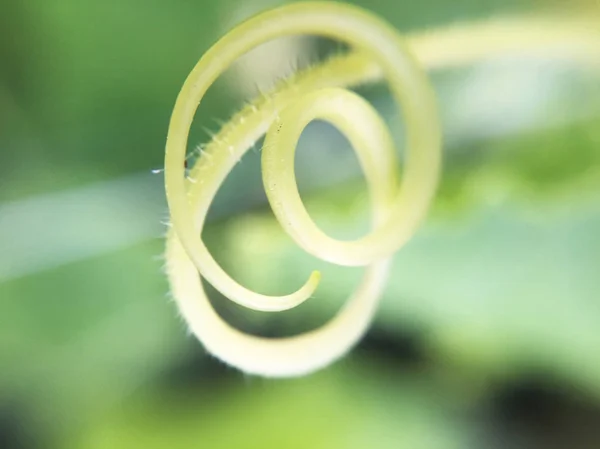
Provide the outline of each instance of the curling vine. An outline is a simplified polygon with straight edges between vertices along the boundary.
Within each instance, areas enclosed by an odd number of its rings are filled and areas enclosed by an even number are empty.
[[[210,353],[245,372],[266,376],[297,376],[319,369],[345,354],[367,330],[385,286],[392,256],[410,239],[423,219],[434,196],[440,172],[442,140],[435,95],[424,70],[464,64],[495,54],[548,50],[554,51],[553,55],[597,63],[590,55],[597,53],[600,32],[579,22],[532,19],[493,21],[480,24],[458,26],[401,37],[391,25],[356,6],[334,3],[296,3],[259,14],[233,29],[204,54],[183,85],[173,110],[168,134],[165,163],[165,184],[171,219],[166,251],[167,269],[173,295],[187,324]],[[366,266],[361,283],[334,319],[319,329],[289,338],[267,339],[242,333],[228,324],[214,311],[202,286],[200,275],[230,300],[252,309],[273,312],[291,309],[309,298],[316,289],[321,275],[314,271],[299,290],[284,296],[266,296],[245,288],[223,271],[199,237],[210,205],[224,179],[248,149],[266,133],[262,157],[263,179],[269,203],[282,227],[302,249],[319,258],[343,266]],[[347,43],[352,50],[296,74],[273,91],[258,97],[230,119],[205,147],[187,177],[184,165],[189,131],[196,110],[208,88],[229,65],[248,50],[271,39],[292,34],[315,34]],[[307,124],[316,119],[328,121],[345,134],[355,150],[368,185],[372,208],[372,231],[355,241],[338,241],[323,233],[308,214],[299,195],[294,173],[294,153],[299,136]],[[406,133],[406,148],[402,180],[397,179],[397,150],[382,119],[368,102],[346,88],[385,79],[403,116]]]

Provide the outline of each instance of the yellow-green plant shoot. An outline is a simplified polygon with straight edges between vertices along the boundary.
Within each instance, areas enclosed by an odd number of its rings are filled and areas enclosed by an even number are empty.
[[[477,59],[505,53],[549,51],[554,55],[594,63],[600,39],[599,29],[579,21],[541,19],[503,20],[445,28],[402,37],[390,24],[357,7],[339,3],[308,2],[283,6],[258,15],[234,28],[205,53],[189,75],[177,97],[168,132],[165,163],[165,184],[171,220],[166,249],[167,271],[174,298],[190,329],[213,356],[248,373],[276,377],[304,375],[327,365],[346,353],[367,330],[386,284],[392,256],[411,238],[424,218],[435,193],[440,174],[442,135],[435,94],[424,70],[471,63]],[[268,296],[249,290],[230,277],[215,261],[200,238],[209,207],[224,179],[248,149],[266,133],[262,161],[264,187],[270,204],[281,226],[299,246],[312,255],[337,265],[366,267],[363,280],[336,317],[322,328],[289,338],[267,339],[242,333],[225,322],[213,309],[201,284],[200,275],[231,301],[255,310],[276,312],[292,308],[308,299],[316,289],[321,275],[314,271],[303,286],[286,296]],[[318,35],[342,41],[352,50],[298,73],[272,91],[256,98],[230,119],[212,139],[186,177],[184,166],[189,130],[197,108],[210,85],[242,54],[273,38],[302,34]],[[372,230],[366,235],[350,242],[329,238],[311,219],[299,195],[294,172],[294,152],[302,130],[314,119],[325,120],[340,130],[353,146],[367,182],[372,208]],[[372,106],[348,87],[385,80],[402,114],[406,131],[403,174],[399,183],[397,152],[385,123]]]

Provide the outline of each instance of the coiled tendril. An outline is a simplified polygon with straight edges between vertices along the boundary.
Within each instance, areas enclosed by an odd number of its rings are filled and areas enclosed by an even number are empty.
[[[297,3],[263,13],[243,23],[226,35],[204,54],[184,83],[173,110],[166,147],[165,182],[172,222],[167,241],[167,269],[173,293],[181,312],[194,333],[209,351],[220,359],[249,373],[267,376],[293,376],[310,372],[328,364],[345,353],[364,333],[373,315],[387,278],[390,258],[412,235],[423,217],[434,194],[439,175],[441,134],[433,91],[425,75],[394,28],[383,21],[353,6],[333,3]],[[319,274],[315,271],[300,289],[284,297],[267,296],[246,289],[226,274],[212,257],[199,237],[210,205],[222,182],[240,158],[266,131],[266,138],[262,156],[263,178],[269,202],[280,224],[301,248],[321,259],[344,266],[367,266],[362,282],[336,317],[322,328],[290,338],[268,339],[245,334],[229,326],[212,308],[201,284],[200,274],[226,297],[249,308],[264,311],[280,311],[294,307],[309,298],[318,284]],[[189,131],[195,112],[204,94],[217,77],[237,58],[254,47],[273,38],[294,34],[313,34],[340,40],[350,45],[352,52],[295,75],[293,81],[250,104],[231,119],[208,145],[186,179],[183,169]],[[357,154],[368,185],[372,206],[372,232],[355,241],[338,241],[324,234],[309,216],[299,196],[294,173],[294,152],[299,136],[307,124],[316,118],[328,121],[345,134]],[[387,80],[394,98],[403,112],[407,148],[402,181],[398,188],[396,152],[391,137],[381,118],[367,102],[344,87],[382,78]],[[440,56],[440,49],[425,36],[420,51],[429,65],[461,63],[485,53],[472,47],[466,52],[456,52],[457,62]],[[553,31],[531,39],[538,46],[546,45],[557,32]],[[458,47],[463,37],[458,32],[453,43]]]

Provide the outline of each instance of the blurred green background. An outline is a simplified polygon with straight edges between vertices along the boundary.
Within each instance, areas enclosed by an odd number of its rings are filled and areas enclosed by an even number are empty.
[[[325,370],[298,380],[266,380],[244,375],[211,359],[187,330],[170,298],[162,267],[164,222],[168,217],[160,170],[170,113],[181,84],[201,54],[233,24],[280,1],[137,1],[9,0],[2,3],[0,21],[0,449],[68,448],[95,449],[178,448],[599,448],[600,439],[600,74],[540,57],[489,59],[471,66],[432,74],[442,111],[445,135],[445,167],[439,195],[425,226],[396,257],[392,278],[371,331],[349,356]],[[276,315],[247,312],[209,290],[217,311],[241,329],[260,335],[283,336],[312,328],[330,319],[356,284],[358,270],[328,266],[302,253],[279,228],[268,208],[260,180],[259,144],[236,167],[214,204],[204,237],[219,262],[242,284],[269,294],[292,292],[315,267],[325,276],[316,297],[296,310]],[[314,122],[301,137],[297,164],[299,182],[311,215],[331,235],[350,236],[366,230],[366,198],[356,159],[342,137],[329,126]],[[189,148],[205,141],[258,88],[336,49],[335,43],[312,39],[290,39],[248,56],[212,88],[197,115]],[[536,0],[478,0],[407,2],[382,0],[358,2],[405,31],[505,15],[537,14],[561,4]],[[398,114],[383,85],[358,89],[394,124]],[[594,0],[570,2],[571,9],[594,7]]]

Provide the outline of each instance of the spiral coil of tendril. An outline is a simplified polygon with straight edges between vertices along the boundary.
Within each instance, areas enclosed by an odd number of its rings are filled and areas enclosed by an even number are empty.
[[[267,376],[293,376],[311,372],[342,356],[363,334],[370,322],[387,279],[390,257],[411,237],[433,198],[439,174],[441,136],[434,95],[427,79],[395,30],[385,22],[353,6],[331,3],[297,3],[263,13],[238,26],[213,46],[199,61],[180,90],[170,123],[165,157],[165,183],[172,225],[168,233],[166,254],[168,274],[174,298],[188,325],[210,353],[245,372]],[[315,272],[297,292],[279,297],[261,295],[245,288],[228,276],[212,257],[199,237],[210,205],[224,179],[244,153],[266,132],[262,157],[263,179],[268,199],[279,223],[301,248],[326,261],[347,266],[367,266],[361,284],[336,317],[320,329],[289,338],[272,340],[244,334],[230,326],[213,310],[202,286],[200,275],[231,300],[255,310],[280,311],[294,307],[309,298],[318,284],[319,274]],[[197,107],[210,85],[239,56],[269,39],[292,34],[315,34],[343,41],[353,50],[294,76],[294,80],[250,104],[233,117],[206,147],[186,179],[184,165],[189,130]],[[328,121],[346,135],[357,154],[368,185],[372,207],[372,232],[358,240],[346,242],[329,238],[312,221],[299,197],[294,172],[294,148],[304,127],[315,118]],[[439,35],[427,33],[411,41],[423,64],[432,67],[463,64],[495,53],[556,50],[554,54],[598,67],[597,51],[600,33],[596,22],[559,20],[501,21],[443,30]],[[381,118],[368,103],[344,87],[385,78],[404,116],[407,149],[402,180],[399,187],[395,170],[397,163],[393,142]]]
[[[165,182],[172,223],[167,241],[167,269],[175,299],[187,323],[209,352],[222,360],[247,372],[267,376],[290,376],[304,374],[324,366],[344,354],[360,337],[369,325],[387,277],[390,257],[409,239],[424,215],[435,190],[440,163],[440,131],[433,92],[425,76],[407,50],[402,40],[391,26],[355,7],[332,3],[306,3],[286,6],[255,16],[226,35],[202,57],[187,79],[177,99],[170,123],[165,160]],[[320,280],[316,271],[297,292],[281,297],[265,296],[244,288],[228,276],[215,261],[199,237],[210,203],[226,176],[241,157],[265,131],[266,135],[262,158],[264,186],[271,206],[279,222],[298,245],[308,252],[329,262],[347,266],[367,266],[362,282],[347,303],[333,320],[320,329],[286,339],[266,339],[241,333],[224,322],[212,308],[201,285],[200,275],[228,298],[249,308],[265,311],[278,311],[292,308],[310,297]],[[195,112],[208,87],[240,55],[269,39],[291,34],[315,34],[343,41],[352,47],[353,53],[335,58],[296,77],[294,81],[238,113],[207,146],[186,180],[184,166],[188,134]],[[372,232],[356,241],[337,241],[325,235],[310,218],[299,196],[294,173],[294,154],[297,141],[305,126],[314,119],[327,120],[345,134],[355,150],[368,183],[372,207]],[[404,175],[398,188],[396,152],[390,135],[381,118],[367,102],[344,87],[377,78],[381,71],[402,110],[407,131],[407,155]]]

